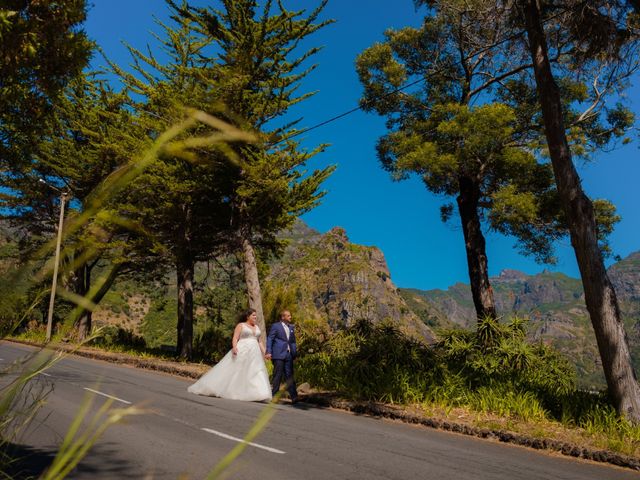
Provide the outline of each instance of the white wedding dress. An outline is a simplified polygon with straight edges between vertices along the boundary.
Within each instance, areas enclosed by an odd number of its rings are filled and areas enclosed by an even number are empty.
[[[201,395],[221,397],[227,399],[250,401],[266,401],[271,400],[272,396],[268,374],[258,340],[261,332],[256,325],[255,332],[243,322],[237,346],[238,352],[234,356],[231,350],[210,370],[206,373],[195,383],[188,388],[189,392]]]

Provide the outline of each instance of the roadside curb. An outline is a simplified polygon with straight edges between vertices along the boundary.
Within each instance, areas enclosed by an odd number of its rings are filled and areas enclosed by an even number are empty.
[[[568,456],[614,465],[640,471],[640,459],[619,454],[604,450],[596,450],[565,442],[550,439],[534,438],[504,430],[481,428],[431,417],[426,417],[408,412],[401,408],[375,402],[362,402],[345,400],[332,393],[309,393],[299,395],[302,401],[308,403],[375,417],[391,419],[456,433],[518,445],[540,450],[548,450]],[[86,347],[79,348],[63,344],[56,344],[55,348],[78,356],[120,364],[128,365],[138,368],[157,371],[183,377],[197,379],[211,367],[207,365],[187,364],[162,360],[137,358],[126,354],[108,352]],[[4,339],[9,342],[43,348],[42,344],[22,340]]]
[[[52,348],[76,355],[96,360],[102,360],[112,363],[128,365],[138,368],[162,372],[189,378],[196,379],[212,367],[208,365],[190,364],[154,359],[137,358],[126,354],[114,352],[108,352],[88,347],[76,347],[72,345],[62,344],[54,344]],[[44,344],[22,340],[4,338],[4,340],[9,342],[31,346],[39,348],[44,348]]]

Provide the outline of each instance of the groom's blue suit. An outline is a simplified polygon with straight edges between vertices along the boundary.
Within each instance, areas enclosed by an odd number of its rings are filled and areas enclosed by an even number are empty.
[[[266,353],[271,355],[271,359],[274,366],[272,388],[272,392],[274,396],[279,391],[283,376],[291,399],[293,402],[297,401],[297,392],[295,382],[293,375],[293,360],[297,354],[297,348],[295,336],[294,326],[289,323],[285,325],[283,321],[278,321],[271,326],[267,339],[266,346]],[[287,336],[285,328],[289,328],[289,335]]]

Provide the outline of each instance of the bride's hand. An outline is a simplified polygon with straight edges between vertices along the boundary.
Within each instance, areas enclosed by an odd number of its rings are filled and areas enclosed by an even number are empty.
[[[237,347],[233,347],[232,350],[233,355],[237,355],[238,351]]]

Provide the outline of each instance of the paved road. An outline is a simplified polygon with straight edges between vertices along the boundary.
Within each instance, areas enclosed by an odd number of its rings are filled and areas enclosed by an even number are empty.
[[[441,480],[490,479],[639,480],[640,474],[632,471],[543,453],[523,448],[430,429],[324,409],[315,406],[282,404],[269,424],[231,467],[226,478],[259,480],[396,479],[436,479]],[[110,428],[70,477],[76,479],[200,479],[237,444],[236,440],[246,434],[265,405],[190,395],[186,390],[190,380],[77,357],[68,357],[40,376],[39,381],[54,386],[44,408],[22,442],[46,462],[55,451],[89,389],[96,391],[96,409],[106,394],[116,398],[114,405],[142,404],[151,411]],[[25,346],[2,342],[0,346],[0,365],[6,365],[34,350]]]

